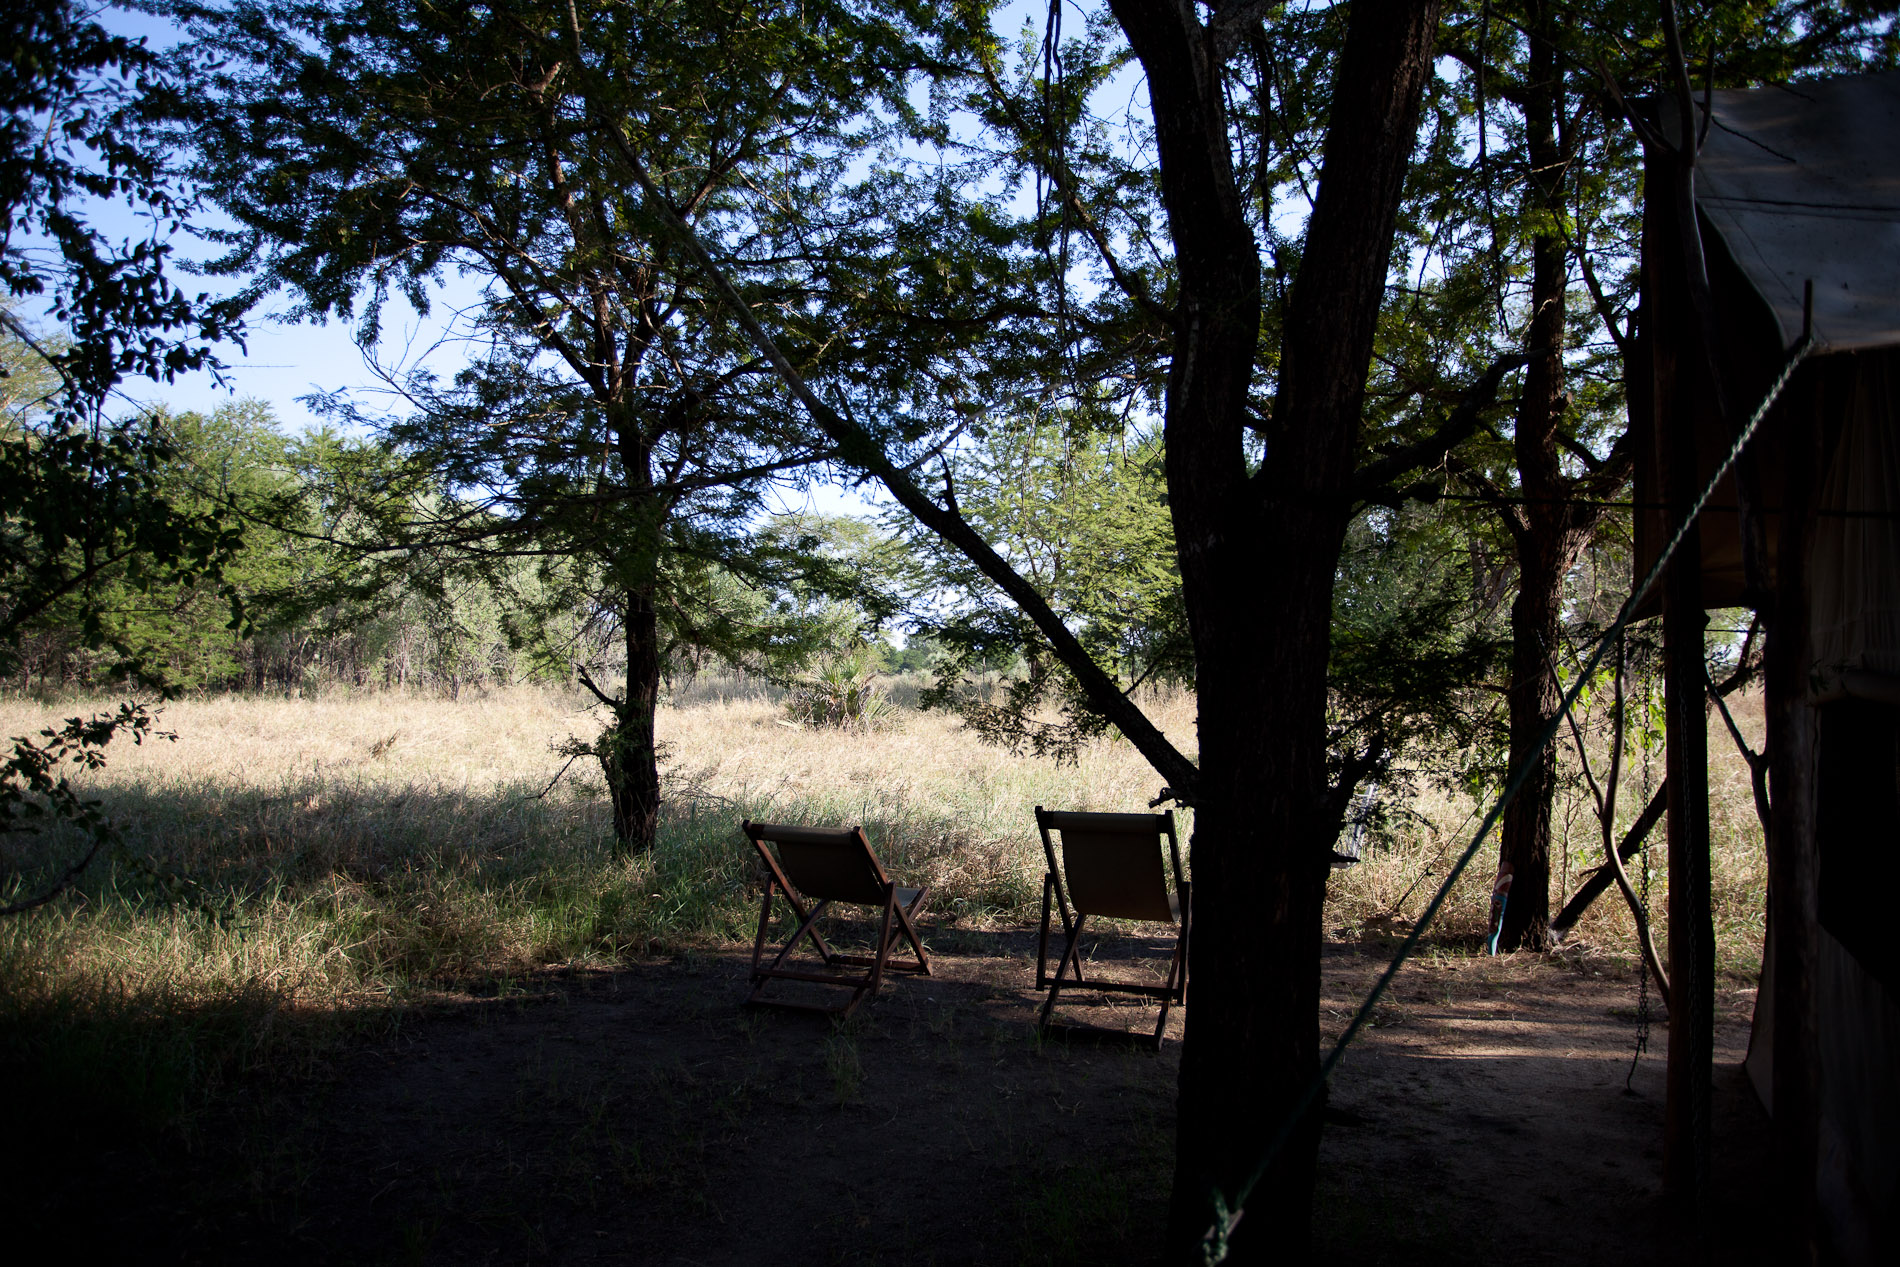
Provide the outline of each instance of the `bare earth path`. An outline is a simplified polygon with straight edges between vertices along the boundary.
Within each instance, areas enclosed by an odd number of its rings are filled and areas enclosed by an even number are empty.
[[[1762,1219],[1768,1124],[1742,1073],[1753,993],[1717,1000],[1714,1194],[1700,1221],[1682,1218],[1663,1200],[1660,1183],[1667,1017],[1655,1002],[1649,1051],[1629,1076],[1637,1024],[1637,981],[1525,955],[1496,958],[1439,957],[1409,964],[1333,1081],[1334,1123],[1325,1134],[1317,1223],[1325,1261],[1377,1264],[1498,1263],[1630,1264],[1749,1263],[1768,1260]],[[1385,962],[1342,947],[1330,955],[1324,981],[1328,1036],[1340,1029]]]
[[[322,1085],[231,1109],[228,1121],[188,1152],[123,1152],[58,1182],[43,1209],[98,1258],[235,1263],[1139,1263],[1155,1261],[1169,1165],[1178,1040],[1157,1056],[1127,1045],[1035,1040],[1032,936],[945,931],[929,935],[938,975],[894,983],[845,1027],[809,1014],[743,1009],[745,956],[725,951],[531,983],[523,996],[454,1001],[406,1023],[397,1038],[342,1058]],[[1636,988],[1633,981],[1525,956],[1493,960],[1449,957],[1413,965],[1335,1081],[1317,1208],[1319,1260],[1333,1264],[1755,1262],[1765,1120],[1740,1084],[1747,998],[1718,1034],[1718,1199],[1701,1229],[1670,1214],[1659,1197],[1663,1020],[1626,1094]],[[1327,1025],[1336,1032],[1382,962],[1373,952],[1333,945],[1325,962]],[[1152,1013],[1097,1007],[1088,1019],[1139,1027]]]

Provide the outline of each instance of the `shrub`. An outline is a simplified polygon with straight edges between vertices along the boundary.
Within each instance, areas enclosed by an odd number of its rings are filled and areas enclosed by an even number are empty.
[[[816,674],[795,679],[785,709],[792,720],[812,726],[864,731],[879,729],[895,721],[897,709],[884,686],[877,684],[874,657],[868,647],[827,657],[820,665]]]

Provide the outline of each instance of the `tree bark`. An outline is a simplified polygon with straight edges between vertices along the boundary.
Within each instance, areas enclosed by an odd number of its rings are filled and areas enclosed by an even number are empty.
[[[1232,172],[1218,33],[1199,24],[1191,5],[1154,0],[1113,0],[1112,7],[1147,75],[1181,289],[1165,412],[1168,476],[1188,621],[1196,652],[1200,765],[1193,850],[1197,934],[1190,952],[1196,1004],[1188,1015],[1178,1102],[1176,1165],[1168,1244],[1171,1261],[1198,1261],[1219,1192],[1231,1203],[1269,1146],[1289,1128],[1229,1243],[1229,1262],[1297,1262],[1307,1257],[1320,1120],[1318,1099],[1298,1109],[1317,1072],[1320,920],[1331,838],[1338,816],[1325,780],[1325,695],[1334,569],[1344,530],[1374,325],[1381,305],[1400,189],[1413,144],[1438,7],[1427,0],[1356,0],[1335,87],[1319,189],[1293,294],[1265,463],[1256,475],[1246,471],[1244,430],[1258,347],[1261,304],[1258,252]]]
[[[660,648],[657,616],[650,589],[632,588],[625,593],[625,638],[627,677],[625,692],[614,712],[614,727],[603,739],[607,747],[603,765],[612,805],[616,853],[649,851],[656,841],[659,800],[659,785],[655,727],[660,675]]]
[[[1511,867],[1511,885],[1502,920],[1498,948],[1509,951],[1546,949],[1549,943],[1550,822],[1556,781],[1556,743],[1542,741],[1551,719],[1557,715],[1561,694],[1553,661],[1561,633],[1561,586],[1574,557],[1560,533],[1555,539],[1530,530],[1519,543],[1520,583],[1509,614],[1512,634],[1511,677],[1507,692],[1509,724],[1509,769],[1529,764],[1530,772],[1504,814],[1499,864]]]
[[[613,810],[616,853],[645,852],[653,848],[657,833],[659,793],[655,723],[659,691],[661,648],[655,596],[655,577],[661,553],[660,529],[668,512],[654,494],[651,445],[637,413],[623,405],[615,427],[630,515],[611,562],[624,578],[623,603],[626,686],[613,712],[614,726],[601,740],[606,746],[603,762]]]
[[[1567,324],[1568,242],[1554,226],[1532,235],[1531,316],[1526,346],[1538,353],[1528,365],[1514,430],[1514,455],[1525,505],[1510,524],[1519,567],[1519,587],[1511,608],[1512,653],[1507,691],[1510,769],[1530,764],[1530,774],[1503,816],[1499,868],[1510,867],[1511,884],[1499,936],[1500,950],[1547,949],[1550,935],[1550,828],[1557,767],[1555,742],[1538,742],[1557,714],[1561,694],[1556,667],[1561,629],[1564,580],[1593,532],[1601,511],[1577,504],[1579,481],[1564,476],[1559,438],[1568,411],[1563,355]],[[1530,197],[1543,225],[1562,223],[1567,152],[1558,123],[1564,100],[1563,78],[1552,29],[1556,16],[1548,6],[1533,3],[1527,12],[1528,74],[1524,102]]]

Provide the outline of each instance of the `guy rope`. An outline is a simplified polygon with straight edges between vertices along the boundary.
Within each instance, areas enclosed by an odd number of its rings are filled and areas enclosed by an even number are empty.
[[[1268,1143],[1255,1166],[1231,1198],[1217,1186],[1208,1194],[1210,1222],[1202,1242],[1203,1262],[1212,1265],[1224,1260],[1231,1234],[1244,1215],[1248,1199],[1306,1114],[1314,1107],[1335,1068],[1449,896],[1456,883],[1530,773],[1533,760],[1529,759],[1512,771],[1506,786],[1412,928]],[[1657,581],[1724,476],[1739,457],[1794,374],[1816,345],[1809,328],[1744,426],[1648,572],[1624,602],[1614,622],[1603,631],[1532,751],[1539,752],[1554,740],[1562,722],[1609,649],[1622,635],[1634,610]]]

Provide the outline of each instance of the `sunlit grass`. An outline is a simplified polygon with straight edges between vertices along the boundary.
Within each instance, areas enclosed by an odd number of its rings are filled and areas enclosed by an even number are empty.
[[[1328,926],[1336,935],[1387,934],[1408,931],[1475,832],[1488,805],[1461,794],[1426,786],[1391,817],[1390,827],[1370,844],[1363,863],[1334,872],[1328,898]],[[1751,986],[1759,973],[1765,924],[1766,854],[1745,765],[1717,714],[1709,717],[1712,907],[1716,932],[1718,972]],[[1600,829],[1571,750],[1562,750],[1559,798],[1553,812],[1551,911],[1554,916],[1588,871],[1603,863]],[[1495,832],[1460,878],[1431,931],[1433,937],[1457,945],[1476,945],[1486,927],[1498,853]],[[1607,955],[1632,966],[1636,960],[1635,924],[1626,903],[1613,887],[1592,905],[1564,942],[1571,955]],[[1618,837],[1633,823],[1662,776],[1662,755],[1657,751],[1649,767],[1632,758],[1619,796]],[[1648,837],[1649,910],[1665,955],[1668,884],[1664,825],[1659,822]],[[1763,744],[1763,714],[1759,695],[1731,699],[1738,724],[1757,752]],[[1632,882],[1642,888],[1642,857],[1626,862]]]
[[[1143,810],[1160,782],[1129,744],[1111,737],[1089,746],[1071,767],[982,745],[952,718],[903,709],[894,725],[867,733],[791,727],[777,703],[754,690],[702,682],[658,719],[667,752],[659,845],[649,855],[617,856],[599,772],[576,765],[559,782],[561,739],[595,734],[599,724],[577,696],[528,688],[459,700],[393,694],[307,699],[216,697],[170,704],[161,721],[179,739],[119,750],[87,784],[124,830],[126,846],[59,902],[0,924],[0,1063],[18,1088],[42,1088],[50,1105],[82,1082],[102,1120],[187,1123],[227,1079],[261,1067],[295,1072],[336,1040],[445,991],[485,990],[556,968],[600,967],[700,947],[749,943],[756,921],[757,862],[736,826],[742,818],[864,826],[893,874],[932,885],[931,919],[981,927],[1036,919],[1043,862],[1031,809]],[[1330,935],[1395,934],[1415,918],[1478,821],[1472,801],[1428,788],[1408,804],[1360,865],[1333,874],[1326,918]],[[1759,966],[1764,865],[1745,773],[1718,729],[1711,736],[1718,950],[1727,973],[1749,981]],[[1488,844],[1432,931],[1442,947],[1474,946],[1484,922],[1495,855]],[[52,875],[76,846],[70,840],[13,836],[0,842],[0,866],[18,896]],[[1613,891],[1600,900],[1570,938],[1571,952],[1634,959],[1630,916]],[[1571,884],[1599,858],[1592,817],[1559,811],[1558,874]],[[0,699],[0,735],[20,734],[106,701],[47,705]],[[1147,701],[1176,742],[1192,746],[1192,700],[1177,694]],[[1652,840],[1652,909],[1666,902],[1660,827]],[[1760,705],[1743,702],[1743,723],[1759,741]],[[1626,818],[1642,804],[1632,785]]]
[[[864,826],[893,873],[933,886],[932,917],[976,925],[1033,918],[1042,865],[1032,806],[1124,810],[1144,807],[1157,781],[1130,746],[1113,738],[1091,745],[1073,767],[1015,756],[979,743],[952,718],[906,710],[894,725],[869,734],[790,728],[777,704],[750,691],[729,695],[701,686],[691,707],[663,709],[659,732],[667,747],[659,844],[649,855],[617,856],[599,772],[576,765],[560,780],[559,740],[599,729],[580,699],[530,688],[457,701],[401,694],[307,699],[216,697],[168,705],[161,722],[178,740],[111,750],[108,766],[85,781],[123,831],[126,845],[59,902],[0,924],[0,1059],[30,1086],[103,1076],[107,1066],[145,1069],[125,1091],[145,1118],[182,1121],[232,1071],[289,1061],[323,1035],[431,994],[561,967],[603,966],[689,947],[750,941],[756,917],[756,859],[737,828],[742,818]],[[0,856],[16,897],[43,883],[76,848],[74,840],[14,836]],[[0,701],[0,734],[21,734],[106,701],[42,705],[18,698]],[[1178,734],[1192,729],[1188,702],[1170,698],[1158,710]]]

